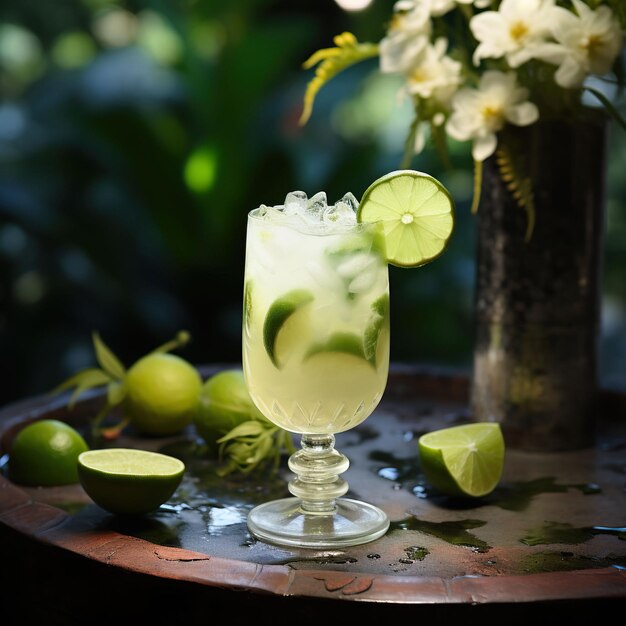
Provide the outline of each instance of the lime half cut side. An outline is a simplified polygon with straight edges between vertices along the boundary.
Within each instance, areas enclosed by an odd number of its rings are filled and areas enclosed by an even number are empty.
[[[78,456],[78,474],[82,486],[95,503],[112,513],[122,515],[141,515],[155,510],[172,496],[182,480],[185,469],[184,463],[179,459],[163,454],[144,450],[124,448],[111,448],[86,451]]]
[[[499,423],[481,422],[451,427],[435,431],[422,435],[418,441],[421,466],[427,481],[444,495],[467,497],[482,497],[492,492],[500,481],[503,469],[505,450],[505,445]]]
[[[387,259],[390,264],[402,267],[417,267],[432,261],[442,254],[446,248],[454,228],[454,202],[449,192],[440,181],[427,174],[412,170],[398,170],[387,174],[373,182],[363,194],[357,213],[357,220],[362,223],[371,222],[381,222],[383,227]]]

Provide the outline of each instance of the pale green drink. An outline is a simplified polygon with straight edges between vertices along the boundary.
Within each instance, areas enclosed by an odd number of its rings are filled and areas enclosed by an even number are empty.
[[[380,401],[386,386],[389,362],[389,294],[388,273],[382,240],[376,224],[296,222],[260,209],[251,212],[248,220],[243,345],[243,364],[248,389],[254,402],[266,417],[284,429],[299,433],[338,433],[354,427],[368,417]]]
[[[243,365],[246,384],[253,402],[268,419],[282,428],[301,435],[301,449],[289,458],[289,468],[296,476],[288,483],[292,497],[261,504],[248,513],[248,527],[254,536],[267,542],[320,549],[360,544],[382,536],[390,525],[385,512],[370,504],[342,497],[348,492],[348,483],[338,475],[348,470],[349,460],[334,448],[334,435],[357,426],[375,410],[386,387],[389,365],[389,281],[381,225],[356,223],[356,201],[350,193],[334,206],[327,207],[324,193],[309,199],[301,192],[292,192],[280,207],[264,207],[251,211],[248,218],[243,319]]]

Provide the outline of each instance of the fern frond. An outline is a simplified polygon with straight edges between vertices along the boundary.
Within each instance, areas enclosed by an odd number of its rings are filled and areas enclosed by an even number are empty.
[[[360,43],[352,33],[344,32],[333,39],[337,47],[318,50],[304,62],[303,67],[309,69],[319,63],[314,76],[308,84],[305,93],[303,110],[299,121],[300,125],[305,125],[312,113],[314,101],[319,91],[325,84],[342,71],[355,64],[364,60],[378,55],[379,49],[378,44],[366,43]]]
[[[532,235],[535,223],[535,209],[534,196],[531,179],[528,177],[522,177],[511,156],[510,152],[504,147],[499,147],[496,152],[496,161],[501,177],[512,196],[516,201],[519,207],[525,210],[527,217],[527,226],[525,236],[525,241],[528,242]]]

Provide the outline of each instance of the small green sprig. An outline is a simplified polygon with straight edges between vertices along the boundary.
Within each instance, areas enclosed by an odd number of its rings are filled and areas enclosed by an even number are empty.
[[[322,87],[335,76],[354,64],[378,55],[379,49],[377,44],[359,42],[352,33],[346,32],[334,37],[335,47],[318,50],[304,62],[303,67],[308,70],[317,65],[314,77],[309,82],[305,92],[303,109],[300,120],[300,125],[305,125],[311,115],[315,98]]]
[[[296,451],[291,434],[265,419],[253,419],[240,424],[216,441],[220,444],[219,452],[220,460],[224,463],[218,471],[219,476],[224,476],[234,473],[249,474],[256,470],[269,467],[271,472],[275,472],[279,466],[281,455],[283,450],[290,454]]]

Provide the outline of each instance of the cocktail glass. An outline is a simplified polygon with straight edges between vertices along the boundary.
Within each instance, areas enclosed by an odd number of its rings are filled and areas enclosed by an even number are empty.
[[[390,525],[386,513],[371,504],[344,497],[349,485],[340,475],[349,468],[349,459],[334,448],[336,434],[355,428],[369,416],[380,402],[387,382],[389,363],[389,281],[382,234],[377,224],[357,224],[346,208],[355,200],[350,196],[330,207],[323,205],[311,219],[288,214],[290,196],[309,208],[316,203],[303,200],[301,191],[288,195],[283,209],[262,207],[249,212],[247,229],[243,326],[243,364],[246,383],[252,400],[264,415],[275,424],[301,437],[301,448],[289,458],[288,465],[295,476],[287,485],[293,497],[263,503],[250,511],[247,524],[253,536],[270,543],[318,549],[348,546],[369,542],[383,535]]]

